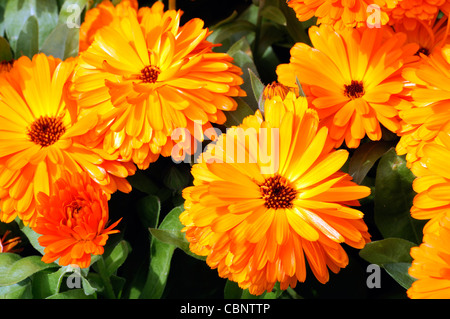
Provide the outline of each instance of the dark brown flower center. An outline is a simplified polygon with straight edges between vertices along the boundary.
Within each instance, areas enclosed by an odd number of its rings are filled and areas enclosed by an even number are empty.
[[[144,83],[154,83],[156,82],[161,71],[160,70],[158,67],[150,65],[143,68],[139,77]]]
[[[364,88],[362,81],[358,81],[352,80],[350,85],[344,85],[344,95],[351,99],[354,99],[362,97],[365,93]]]
[[[427,48],[422,47],[416,52],[415,56],[416,55],[420,56],[420,52],[421,53],[425,55],[428,56],[430,52],[429,51]]]
[[[280,209],[285,208],[291,208],[293,205],[293,201],[297,195],[297,191],[292,187],[287,179],[279,175],[277,175],[266,179],[263,184],[260,185],[260,189],[262,197],[265,201],[265,206],[268,208]]]
[[[31,141],[38,145],[45,147],[49,146],[57,142],[61,136],[65,133],[66,129],[62,121],[62,117],[51,117],[45,116],[41,117],[34,122],[32,124],[28,130],[28,135]]]
[[[72,228],[78,225],[83,223],[83,218],[85,217],[84,208],[89,205],[82,199],[73,198],[72,201],[64,205],[67,220],[66,221],[66,225]]]

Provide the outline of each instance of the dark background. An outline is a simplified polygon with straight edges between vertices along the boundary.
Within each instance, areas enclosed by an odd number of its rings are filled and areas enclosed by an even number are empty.
[[[218,22],[231,15],[235,9],[240,12],[249,6],[253,2],[250,0],[176,0],[176,9],[179,9],[183,11],[182,22],[183,23],[192,18],[199,18],[205,21],[205,25],[209,26]],[[145,6],[150,6],[156,1],[152,0],[139,0],[140,7]],[[163,1],[167,10],[168,7],[168,0]]]

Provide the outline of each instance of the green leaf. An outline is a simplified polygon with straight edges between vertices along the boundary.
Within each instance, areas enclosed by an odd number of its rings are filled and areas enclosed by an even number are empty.
[[[411,248],[417,246],[417,244],[401,238],[388,238],[384,239],[367,243],[364,248],[360,250],[359,255],[368,262],[382,266],[385,264],[396,263],[412,263],[412,257],[410,256],[410,252]]]
[[[80,19],[83,11],[88,4],[90,0],[65,0],[60,10],[58,20],[58,24],[65,24],[69,28],[75,29],[79,28],[81,23]]]
[[[182,233],[180,236],[180,232],[176,230],[167,230],[150,228],[149,230],[152,236],[162,242],[168,244],[172,245],[183,250],[183,251],[187,251],[189,247],[189,243],[184,239]]]
[[[170,265],[174,251],[176,247],[172,245],[163,243],[157,240],[152,239],[151,248],[151,257],[149,269],[145,285],[142,290],[140,297],[140,299],[159,299],[162,295],[164,291],[169,273],[170,269]]]
[[[131,251],[131,247],[129,243],[127,241],[123,240],[117,244],[111,252],[106,256],[104,256],[106,267],[106,276],[110,277],[111,276],[116,272],[119,267],[123,264]]]
[[[265,86],[257,75],[250,69],[248,69],[248,73],[249,73],[252,90],[253,93],[256,100],[257,102],[258,100],[258,105],[259,109],[263,109],[263,105],[261,105],[262,101],[262,96]]]
[[[306,96],[302,87],[301,83],[296,75],[296,82],[299,92],[299,96],[303,97],[307,97]]]
[[[286,27],[288,32],[295,43],[300,42],[305,43],[309,45],[311,44],[309,37],[302,22],[300,22],[297,18],[294,10],[287,5],[286,1],[280,1],[279,3],[281,12],[285,15],[286,21]]]
[[[395,237],[402,238],[417,243],[422,242],[422,231],[425,221],[415,219],[411,217],[410,211],[413,199],[416,194],[412,188],[412,183],[415,177],[407,167],[405,158],[396,154],[393,148],[382,156],[377,168],[375,184],[374,205],[374,222],[384,238]]]
[[[224,289],[224,298],[227,299],[277,299],[281,295],[282,291],[280,288],[278,282],[274,287],[273,291],[269,292],[265,292],[260,295],[254,295],[250,293],[248,289],[241,289],[237,283],[229,280],[227,280]]]
[[[281,63],[277,55],[274,50],[272,45],[268,45],[263,52],[262,56],[258,56],[258,64],[260,72],[261,79],[269,79],[268,82],[272,80],[277,78],[276,70],[277,66]],[[264,41],[262,41],[259,47],[264,49]]]
[[[168,169],[168,171],[164,175],[163,182],[165,186],[172,190],[181,190],[185,188],[188,184],[190,180],[188,172],[182,170],[181,166],[175,165],[171,165]]]
[[[2,253],[0,256],[0,286],[6,286],[14,284],[19,282],[29,277],[35,273],[45,269],[58,266],[55,264],[48,264],[41,261],[41,257],[37,256],[30,256],[22,258],[18,255],[9,253]]]
[[[256,99],[254,95],[253,90],[251,83],[251,77],[250,72],[254,72],[254,75],[259,76],[257,68],[253,60],[253,57],[248,40],[244,37],[231,46],[227,53],[228,55],[234,59],[234,64],[240,67],[243,73],[241,76],[243,80],[241,87],[246,93],[247,95],[243,97],[235,98],[242,100],[248,104],[253,111],[256,111],[259,105],[258,106],[259,99]],[[232,112],[227,112],[228,114]]]
[[[127,177],[128,182],[132,185],[133,189],[136,189],[144,193],[149,194],[155,194],[159,191],[159,187],[147,176],[145,171],[139,170],[137,170],[135,174]]]
[[[153,195],[149,195],[140,199],[137,203],[137,212],[141,220],[144,227],[147,228],[153,228],[157,226],[159,222],[159,218],[161,206],[161,203],[158,197]]]
[[[231,22],[223,24],[216,28],[208,38],[208,42],[209,41],[213,43],[220,44],[226,40],[233,39],[238,39],[246,35],[255,31],[255,25],[248,21],[244,20],[235,20]]]
[[[28,277],[27,279],[12,285],[4,286],[0,287],[0,299],[32,299],[33,297],[31,283],[31,281]]]
[[[197,255],[191,252],[189,248],[189,243],[186,239],[185,234],[181,230],[185,226],[179,221],[179,216],[184,210],[183,206],[178,206],[180,207],[175,208],[166,216],[161,224],[157,229],[151,227],[149,230],[152,236],[156,239],[164,243],[172,245],[184,251],[185,253],[198,259],[204,260],[205,258]]]
[[[237,126],[241,124],[244,118],[250,115],[254,115],[255,111],[243,100],[240,98],[235,98],[238,104],[237,109],[234,111],[226,112],[227,121],[224,124],[226,127]]]
[[[221,26],[231,22],[235,20],[238,16],[238,13],[235,9],[231,14],[231,15],[218,22],[211,26],[210,25],[210,30],[216,30]]]
[[[6,1],[1,1],[0,4],[0,36],[3,37],[5,36],[5,11],[7,3]]]
[[[179,219],[179,215],[184,211],[184,206],[177,206],[169,212],[161,223],[158,228],[150,228],[149,231],[152,236],[151,243],[151,249],[150,254],[151,256],[149,270],[147,277],[146,283],[140,296],[141,299],[156,299],[161,297],[165,288],[170,269],[170,265],[174,251],[177,247],[184,250],[186,253],[197,256],[189,252],[188,243],[184,236],[184,234],[180,231],[183,227]]]
[[[35,232],[34,230],[27,226],[24,226],[23,222],[20,219],[16,218],[16,221],[19,227],[22,232],[27,238],[32,246],[42,255],[44,255],[44,247],[42,247],[39,243],[38,239],[41,235]]]
[[[54,272],[50,272],[46,270],[36,273],[33,277],[33,283],[32,287],[33,293],[34,298],[41,299],[45,298],[51,295],[58,293],[60,288],[61,283],[64,276],[67,271],[67,267],[65,266],[60,268]]]
[[[5,8],[4,22],[5,32],[7,38],[14,52],[15,52],[17,42],[20,33],[29,17],[30,17],[35,10],[34,0],[28,0],[22,1],[16,0],[7,1]],[[16,53],[16,58],[20,57]]]
[[[35,16],[31,16],[30,15],[19,34],[14,52],[16,57],[21,56],[28,56],[30,59],[38,52],[39,48],[38,40],[39,36],[38,31],[38,21]]]
[[[388,274],[398,282],[403,288],[408,289],[410,288],[412,284],[416,279],[409,275],[408,270],[411,266],[411,263],[392,263],[390,264],[386,264],[385,263],[384,268]]]
[[[388,238],[381,240],[372,242],[367,244],[359,253],[361,257],[372,264],[376,264],[385,269],[387,273],[403,287],[403,288],[408,289],[415,280],[414,278],[409,275],[408,270],[411,265],[412,259],[410,252],[411,248],[418,245],[414,243],[400,238]]]
[[[79,48],[79,28],[69,28],[67,24],[58,24],[49,35],[39,50],[47,55],[51,55],[57,58],[64,60],[68,58],[77,56]]]
[[[77,56],[79,49],[79,29],[81,22],[82,13],[89,1],[90,0],[66,0],[62,6],[57,19],[57,24],[52,28],[52,32],[48,35],[40,47],[41,52],[64,60],[69,57],[73,57]]]
[[[9,43],[4,37],[0,37],[0,61],[11,61],[13,58],[13,56]]]
[[[59,293],[50,296],[45,299],[96,299],[96,294],[88,295],[86,295],[84,291],[81,287],[80,289],[73,289]]]
[[[26,29],[25,26],[30,17],[34,17],[36,20],[36,25],[31,25],[27,27],[28,29],[27,33],[32,34],[36,38],[29,38],[37,42],[37,48],[41,45],[51,31],[56,26],[58,19],[58,8],[56,0],[8,0],[5,9],[4,27],[6,35],[14,52],[17,59],[20,55],[20,51],[17,45],[19,41],[19,37],[22,30]],[[22,49],[27,43],[21,43]],[[32,30],[28,28],[34,27],[36,28]]]
[[[240,299],[242,295],[243,291],[236,282],[228,280],[227,279],[224,289],[224,299]]]
[[[377,161],[388,151],[392,148],[392,143],[381,141],[369,141],[359,146],[355,151],[349,161],[348,173],[352,176],[354,182],[358,184],[362,183],[367,174]]]
[[[86,296],[93,295],[95,294],[97,289],[91,285],[91,284],[88,279],[83,276],[81,276],[82,286],[83,291]]]
[[[41,46],[47,37],[56,26],[58,22],[58,6],[56,0],[36,0],[36,10],[38,23],[39,35],[39,46]]]
[[[277,7],[270,5],[266,5],[261,9],[260,14],[263,17],[278,24],[282,25],[286,25],[286,18],[283,12]]]

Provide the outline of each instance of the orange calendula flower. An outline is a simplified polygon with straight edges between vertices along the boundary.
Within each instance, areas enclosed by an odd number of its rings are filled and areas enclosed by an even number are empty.
[[[7,238],[11,232],[10,230],[7,230],[0,239],[0,253],[17,253],[23,250],[23,248],[15,248],[21,241],[20,237],[16,237],[9,239],[7,239]]]
[[[290,91],[296,91],[276,81],[274,81],[265,86],[262,94],[264,99],[270,99],[276,96],[280,96],[283,100],[285,98]]]
[[[379,23],[383,25],[387,24],[389,20],[388,12],[397,4],[398,0],[363,0],[347,1],[325,0],[312,1],[310,0],[288,0],[287,3],[295,12],[297,17],[300,21],[306,21],[313,17],[317,17],[317,24],[327,24],[338,28],[343,27],[362,27],[367,25],[367,20],[372,13],[379,14],[379,21],[374,21],[374,23]]]
[[[82,268],[86,268],[90,265],[91,255],[103,255],[105,245],[110,235],[120,231],[112,229],[120,222],[120,220],[107,227],[109,221],[108,198],[102,189],[89,177],[86,172],[73,174],[67,173],[57,180],[51,196],[39,192],[37,210],[39,214],[34,230],[41,235],[38,239],[40,245],[44,247],[44,255],[41,259],[47,263],[52,263],[58,259],[61,266],[75,264]]]
[[[406,29],[411,30],[417,27],[417,24],[422,23],[428,23],[435,20],[441,10],[448,12],[450,8],[450,0],[417,0],[413,1],[409,0],[400,0],[396,6],[389,11],[389,20],[391,24],[403,24]]]
[[[217,268],[220,276],[236,282],[256,296],[272,289],[277,281],[282,289],[296,286],[297,281],[306,281],[306,262],[320,283],[327,283],[329,276],[328,268],[335,273],[348,264],[348,257],[341,244],[345,243],[356,248],[362,248],[371,239],[360,211],[350,207],[359,205],[358,199],[368,196],[370,192],[369,188],[355,184],[349,175],[340,171],[348,156],[347,150],[332,150],[326,145],[327,127],[319,128],[319,121],[316,111],[308,108],[306,97],[297,97],[291,91],[283,101],[279,96],[266,100],[264,107],[264,119],[259,110],[255,114],[244,119],[242,125],[230,128],[209,146],[192,169],[194,185],[184,189],[185,211],[179,216],[193,253],[207,257],[206,262],[213,269]]]
[[[80,27],[79,52],[85,51],[91,44],[94,41],[95,35],[99,29],[111,23],[114,18],[123,16],[129,14],[128,8],[133,8],[136,12],[138,9],[138,0],[123,0],[118,4],[115,7],[110,0],[104,0],[94,8],[87,11],[83,22]]]
[[[110,194],[118,189],[127,192],[132,189],[124,177],[134,174],[135,168],[132,163],[121,163],[101,150],[91,149],[79,142],[78,137],[84,134],[97,123],[97,115],[93,113],[78,120],[76,105],[72,104],[68,96],[68,89],[77,59],[61,60],[38,53],[32,60],[26,57],[19,58],[12,69],[0,77],[0,206],[0,219],[4,222],[10,222],[18,216],[27,225],[34,227],[36,215],[35,206],[37,194],[41,192],[48,194],[52,192],[54,183],[65,170],[76,172],[85,171]]]
[[[416,19],[417,21],[413,29],[408,29],[406,25],[401,22],[399,22],[393,26],[395,32],[404,32],[407,36],[407,42],[417,43],[419,45],[419,49],[416,54],[418,55],[422,54],[427,56],[433,53],[436,48],[439,49],[441,46],[450,41],[450,39],[447,35],[447,31],[446,27],[447,23],[447,18],[442,18],[438,20],[432,20],[426,23]]]
[[[382,134],[381,125],[393,132],[400,130],[400,121],[398,114],[397,107],[407,102],[400,95],[404,88],[401,72],[404,64],[417,60],[418,56],[413,55],[418,51],[418,45],[413,43],[406,44],[406,35],[402,33],[393,34],[389,27],[378,28],[348,29],[337,31],[325,25],[311,27],[309,33],[313,47],[300,43],[295,44],[291,51],[290,63],[277,66],[278,81],[290,87],[297,87],[296,80],[300,82],[307,96],[311,101],[311,107],[317,110],[321,123],[329,128],[329,137],[335,147],[340,147],[344,140],[349,148],[358,148],[361,139],[367,135],[371,140],[379,140]]]
[[[417,177],[413,182],[413,189],[417,194],[414,198],[411,213],[412,217],[422,220],[429,220],[425,226],[424,231],[432,232],[436,230],[440,217],[450,209],[450,169],[448,165],[450,158],[450,132],[440,132],[438,138],[442,145],[435,142],[428,143],[424,145],[421,151],[422,155],[419,161],[413,163],[411,170]]]
[[[428,233],[424,233],[423,242],[419,247],[413,247],[411,250],[411,256],[414,258],[412,264],[408,271],[411,276],[417,279],[407,291],[408,297],[412,299],[450,299],[450,251],[449,247],[450,237],[450,217],[447,213],[440,219],[438,232]]]
[[[101,119],[92,134],[109,154],[119,154],[122,159],[131,161],[137,164],[139,168],[145,169],[161,155],[170,156],[173,145],[178,141],[172,141],[171,136],[175,128],[188,128],[193,133],[194,121],[198,121],[205,127],[211,127],[210,122],[223,124],[226,119],[223,111],[233,110],[238,106],[233,96],[242,96],[246,93],[238,87],[243,82],[240,68],[232,64],[233,60],[228,54],[212,52],[213,44],[205,40],[210,33],[201,19],[192,19],[180,27],[181,11],[170,10],[163,12],[163,3],[157,2],[150,8],[143,8],[135,15],[131,13],[127,16],[115,20],[109,25],[99,30],[93,43],[80,57],[79,67],[76,72],[75,92],[79,107],[87,114],[92,111],[99,114]]]
[[[421,150],[425,144],[435,142],[442,144],[438,137],[440,132],[450,132],[450,111],[447,106],[450,101],[450,45],[447,45],[443,48],[435,49],[433,54],[429,56],[423,56],[423,61],[419,64],[404,70],[403,75],[406,80],[412,83],[410,96],[412,103],[406,107],[400,109],[399,114],[402,120],[402,130],[396,133],[401,136],[396,148],[397,153],[401,155],[406,154],[407,163],[409,167],[422,156]]]

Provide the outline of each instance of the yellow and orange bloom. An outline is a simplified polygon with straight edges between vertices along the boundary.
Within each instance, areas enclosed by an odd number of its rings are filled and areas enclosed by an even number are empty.
[[[402,129],[397,133],[401,138],[397,145],[396,150],[399,155],[406,154],[407,164],[410,168],[422,155],[422,149],[425,144],[436,142],[442,144],[438,137],[440,132],[450,132],[450,112],[447,105],[450,101],[450,45],[446,45],[441,49],[435,49],[432,55],[422,57],[423,61],[417,65],[410,68],[406,68],[403,73],[404,78],[412,84],[410,95],[411,103],[404,108],[400,108],[399,115],[402,121]]]
[[[10,230],[6,230],[2,237],[0,239],[0,253],[16,253],[20,252],[24,249],[22,248],[13,248],[15,247],[21,242],[21,238],[20,237],[16,237],[8,239],[8,237],[11,232]]]
[[[428,24],[436,19],[440,11],[448,12],[450,8],[450,0],[418,0],[414,1],[404,0],[400,0],[394,8],[389,11],[389,20],[390,24],[402,24],[406,29],[411,30],[416,29],[418,24]]]
[[[425,144],[421,151],[422,155],[419,161],[413,163],[411,170],[417,177],[413,182],[413,189],[417,194],[414,198],[411,210],[411,214],[413,218],[423,220],[428,220],[423,231],[432,232],[436,230],[438,222],[442,215],[450,210],[450,194],[448,191],[450,188],[450,170],[448,165],[450,158],[450,132],[446,133],[442,132],[437,136],[442,143],[433,142]]]
[[[138,0],[123,0],[118,4],[115,7],[110,0],[104,0],[94,8],[87,11],[83,22],[80,27],[79,52],[85,51],[92,43],[98,30],[105,26],[110,24],[115,18],[124,16],[131,12],[127,9],[132,7],[137,13],[138,7]]]
[[[367,20],[372,11],[369,6],[374,5],[378,6],[380,17],[379,25],[386,25],[389,20],[388,12],[394,8],[399,1],[397,0],[363,0],[347,1],[325,0],[312,1],[310,0],[290,0],[286,3],[295,11],[297,18],[301,21],[306,21],[313,17],[317,17],[317,24],[326,24],[337,28],[348,27],[360,27],[367,26]]]
[[[233,97],[246,95],[239,86],[243,81],[241,77],[242,71],[232,63],[233,59],[225,53],[216,53],[212,51],[213,44],[205,40],[210,33],[201,19],[192,19],[180,27],[181,11],[170,10],[163,12],[163,3],[157,2],[150,8],[141,8],[136,15],[131,13],[98,30],[95,40],[89,48],[80,55],[80,62],[76,72],[74,87],[75,97],[82,112],[87,113],[95,112],[100,115],[100,121],[91,133],[91,140],[97,137],[96,141],[108,154],[116,154],[126,161],[133,161],[140,169],[145,169],[161,155],[170,156],[173,145],[179,141],[170,139],[175,128],[187,128],[193,133],[194,121],[199,121],[204,128],[210,127],[212,123],[224,124],[226,118],[224,112],[233,110],[238,106]]]
[[[260,111],[244,119],[240,126],[230,128],[208,147],[199,160],[192,168],[193,186],[184,189],[185,210],[180,216],[191,251],[198,255],[207,256],[206,261],[211,268],[218,270],[219,276],[236,282],[256,296],[272,289],[277,281],[282,289],[295,287],[298,281],[305,282],[307,263],[315,276],[322,284],[329,280],[329,270],[336,273],[348,264],[348,257],[341,244],[345,243],[356,248],[363,248],[370,238],[362,212],[349,206],[359,206],[358,200],[371,194],[369,188],[355,184],[349,175],[340,171],[348,156],[347,150],[332,150],[326,145],[328,128],[319,128],[319,119],[316,112],[308,107],[307,99],[290,92],[284,100],[277,96],[264,102],[264,118]]]
[[[295,93],[295,89],[291,88],[288,87],[276,81],[273,81],[265,86],[263,91],[262,96],[265,99],[271,99],[276,96],[278,96],[284,99],[290,91],[291,91]]]
[[[401,75],[403,65],[416,61],[419,57],[414,55],[418,49],[418,45],[414,43],[406,44],[406,35],[402,33],[393,33],[389,27],[378,28],[348,29],[337,31],[325,25],[311,27],[309,33],[313,48],[303,43],[297,43],[291,50],[291,58],[289,64],[282,64],[277,67],[278,81],[290,87],[296,87],[297,80],[301,83],[306,95],[311,101],[311,107],[317,110],[322,125],[329,127],[329,138],[337,149],[344,141],[348,147],[355,148],[359,146],[360,140],[367,135],[371,140],[379,140],[382,134],[381,125],[393,132],[397,132],[400,128],[400,120],[397,109],[407,102],[402,96],[404,88],[404,80]]]
[[[438,232],[424,233],[423,242],[419,247],[413,247],[411,250],[411,256],[414,258],[412,264],[408,271],[411,276],[417,279],[407,291],[408,297],[412,299],[450,299],[450,250],[448,244],[450,240],[450,216],[447,213],[440,218]]]
[[[120,231],[112,229],[121,221],[119,220],[107,227],[109,221],[108,198],[105,192],[85,172],[72,174],[67,172],[61,178],[56,181],[54,189],[50,196],[44,193],[39,193],[37,206],[38,216],[34,230],[41,235],[38,239],[40,245],[44,247],[44,253],[42,260],[48,264],[58,260],[59,265],[64,266],[74,264],[86,269],[90,264],[92,255],[103,255],[104,247],[110,235]]]
[[[438,20],[434,19],[426,23],[420,20],[416,19],[418,23],[415,23],[413,28],[408,29],[406,25],[401,22],[401,21],[393,25],[393,29],[397,32],[401,32],[407,34],[407,43],[415,43],[419,45],[419,49],[416,54],[419,55],[424,54],[422,55],[428,56],[433,53],[435,49],[440,49],[440,47],[444,45],[450,41],[447,32],[447,18],[442,18]]]
[[[27,225],[33,228],[37,214],[35,210],[36,198],[39,193],[51,194],[56,180],[60,178],[65,170],[76,172],[85,171],[110,194],[119,189],[125,192],[131,191],[131,187],[125,178],[135,172],[133,163],[121,163],[101,150],[92,149],[79,142],[78,138],[85,133],[97,123],[97,114],[91,114],[78,119],[78,109],[68,97],[68,89],[77,59],[60,60],[43,54],[37,54],[31,60],[25,56],[18,59],[11,70],[0,77],[0,212],[1,221],[10,222],[19,217]]]

